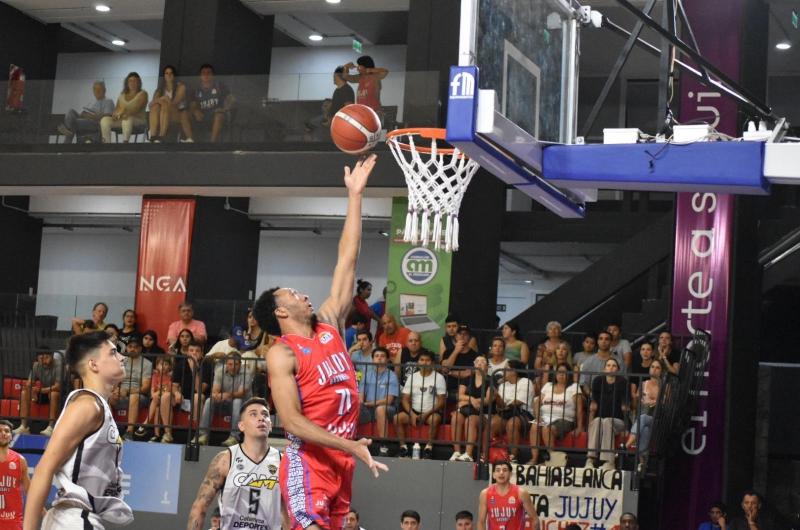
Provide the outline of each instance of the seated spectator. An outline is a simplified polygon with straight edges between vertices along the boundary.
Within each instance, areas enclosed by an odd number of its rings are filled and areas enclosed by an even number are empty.
[[[364,55],[357,59],[356,64],[348,63],[344,66],[344,79],[349,82],[354,83],[358,83],[358,87],[356,95],[356,103],[371,107],[381,118],[383,113],[380,99],[381,85],[381,80],[388,76],[389,70],[385,68],[376,67],[374,61],[370,56]],[[358,73],[351,75],[349,71],[357,68]]]
[[[760,494],[751,490],[745,492],[742,499],[741,506],[743,514],[732,519],[728,526],[728,530],[774,530],[779,528],[771,515],[763,511],[763,499]]]
[[[667,372],[666,363],[661,359],[656,359],[649,367],[650,379],[645,380],[641,385],[641,392],[632,384],[632,401],[638,405],[638,412],[625,447],[630,450],[635,446],[638,453],[642,471],[646,464],[649,453],[649,444],[652,433],[653,422],[663,375]]]
[[[152,363],[142,355],[142,345],[138,338],[131,338],[127,346],[127,354],[124,359],[125,373],[125,378],[113,391],[108,403],[114,410],[127,410],[127,428],[123,439],[134,440],[134,430],[137,423],[140,407],[149,407],[152,370]]]
[[[537,351],[537,357],[534,362],[535,368],[540,369],[549,359],[552,363],[556,349],[563,340],[561,335],[562,327],[560,323],[556,321],[550,321],[546,326],[546,331],[547,337],[543,344],[543,355],[539,356]]]
[[[505,357],[505,340],[501,337],[493,337],[488,362],[488,373],[494,380],[496,384],[502,383],[504,379],[504,372],[509,366],[510,360]]]
[[[555,370],[555,367],[561,364],[566,364],[571,372],[575,370],[570,344],[563,340],[556,348],[554,358],[543,365],[544,372],[542,379],[544,384],[552,380],[552,376],[551,372]],[[577,383],[577,374],[572,375]]]
[[[459,512],[455,515],[455,530],[473,530],[473,514],[468,511],[464,510]]]
[[[127,345],[122,343],[119,339],[120,330],[115,324],[109,323],[103,328],[109,336],[109,340],[114,344],[118,351],[122,352],[127,350]]]
[[[407,379],[417,368],[416,364],[422,351],[429,351],[422,346],[421,334],[412,331],[408,335],[406,345],[402,350],[399,363],[395,363],[395,372],[399,379],[401,384],[404,384]],[[433,356],[432,352],[429,353]]]
[[[378,341],[378,345],[386,348],[389,351],[391,363],[397,364],[401,356],[402,349],[407,342],[410,329],[399,326],[394,315],[387,313],[381,319],[383,330],[380,338]]]
[[[92,309],[92,315],[90,320],[75,318],[72,319],[72,330],[73,334],[81,334],[87,332],[87,325],[90,325],[88,331],[103,330],[106,326],[104,320],[108,312],[108,306],[103,302],[96,302]]]
[[[372,352],[372,361],[376,363],[372,369],[367,370],[365,376],[359,383],[359,396],[361,404],[359,420],[359,424],[376,422],[377,438],[386,439],[388,428],[388,422],[393,420],[396,412],[396,400],[399,395],[399,384],[395,372],[387,368],[388,358],[388,353],[385,348],[377,347]],[[379,455],[388,456],[388,449],[382,439],[379,449]]]
[[[647,341],[643,341],[639,347],[639,353],[632,363],[630,375],[631,383],[632,385],[637,386],[641,383],[643,379],[649,376],[651,366],[654,360],[654,351],[653,344]]]
[[[137,320],[137,315],[133,309],[126,309],[122,316],[123,327],[119,332],[118,339],[126,348],[130,337],[140,335],[136,326]]]
[[[353,362],[357,380],[360,383],[363,379],[365,374],[371,367],[373,360],[373,356],[374,346],[371,332],[367,330],[363,330],[359,332],[353,345],[349,351],[352,363]]]
[[[720,502],[711,503],[708,514],[709,516],[709,520],[702,523],[698,526],[698,530],[727,530],[727,510],[724,504]]]
[[[162,75],[149,107],[149,133],[150,141],[158,143],[167,137],[171,125],[181,123],[181,112],[187,109],[187,96],[185,84],[177,79],[176,69],[170,65],[166,65],[162,70]],[[184,136],[189,137],[192,131],[184,129]]]
[[[607,359],[604,370],[607,376],[595,378],[592,383],[588,439],[588,456],[586,462],[586,467],[594,467],[598,455],[597,451],[600,447],[600,460],[605,462],[602,466],[607,469],[615,469],[614,436],[626,430],[625,417],[629,408],[628,384],[624,377],[616,375],[620,370],[620,363],[614,357]]]
[[[502,421],[499,425],[500,431],[505,430],[509,446],[509,457],[512,462],[516,462],[519,454],[519,441],[523,433],[527,433],[534,418],[532,411],[535,395],[534,383],[520,372],[526,368],[520,361],[510,361],[508,369],[501,373],[504,377],[503,382],[499,384],[496,393],[497,414]],[[500,434],[496,430],[494,434]]]
[[[454,346],[455,348],[456,337],[460,324],[458,318],[453,314],[448,314],[445,321],[445,333],[440,340],[439,349],[439,355],[438,359],[440,363],[452,353]],[[478,347],[477,340],[472,336],[469,345],[470,348],[477,351]]]
[[[304,140],[313,142],[330,141],[330,134],[329,125],[332,116],[330,112],[332,101],[326,98],[322,102],[320,108],[320,114],[309,119],[304,125]]]
[[[214,363],[212,359],[208,359],[204,362],[201,344],[192,341],[188,346],[188,355],[184,358],[178,358],[173,373],[173,380],[179,383],[181,395],[181,409],[186,412],[192,412],[193,421],[197,421],[201,405],[210,394],[214,376]]]
[[[142,342],[143,348],[142,353],[146,355],[156,355],[165,353],[164,349],[158,345],[158,337],[157,333],[153,330],[147,330],[142,336]]]
[[[179,310],[180,320],[172,322],[169,326],[167,340],[170,345],[175,343],[181,330],[186,329],[191,331],[194,340],[204,345],[207,340],[206,326],[202,321],[193,319],[194,314],[192,304],[188,302],[182,302],[178,308]]]
[[[513,322],[506,322],[502,328],[502,337],[505,342],[505,356],[510,360],[515,360],[520,361],[527,366],[529,362],[530,354],[530,350],[527,344],[522,339],[522,335],[518,325]]]
[[[424,349],[420,354],[418,360],[419,368],[406,380],[401,392],[401,409],[395,417],[395,425],[399,443],[399,457],[409,457],[409,450],[405,442],[405,426],[410,425],[414,426],[429,425],[428,442],[422,452],[423,458],[432,458],[433,450],[433,441],[436,437],[446,402],[446,389],[444,377],[433,369],[433,355]]]
[[[597,347],[597,336],[593,333],[586,333],[582,341],[582,351],[573,354],[573,360],[578,370],[582,364],[589,358],[596,353]]]
[[[38,434],[45,436],[51,436],[59,410],[61,392],[62,364],[54,359],[54,353],[47,351],[43,351],[37,354],[37,360],[33,365],[26,383],[22,390],[20,400],[20,415],[22,419],[19,427],[12,432],[16,434],[30,434],[30,429],[28,425],[31,403],[44,404],[49,405],[48,426]]]
[[[356,314],[350,321],[350,326],[346,328],[344,337],[347,348],[351,351],[353,347],[358,348],[358,345],[355,343],[357,335],[362,332],[369,329],[369,320],[360,315]]]
[[[416,511],[412,510],[405,510],[401,515],[401,530],[421,530],[421,518],[420,514]]]
[[[616,359],[618,366],[622,364],[622,360],[614,356],[610,349],[611,339],[610,333],[606,331],[600,331],[597,336],[597,341],[598,351],[581,365],[580,372],[581,370],[580,383],[583,391],[586,396],[590,396],[593,381],[605,370],[606,361],[611,358]]]
[[[200,67],[199,75],[200,79],[199,86],[194,90],[192,100],[188,111],[181,112],[181,122],[186,138],[181,141],[194,142],[193,130],[203,132],[204,137],[210,134],[210,142],[215,143],[219,141],[226,120],[235,103],[235,99],[226,85],[215,79],[215,74],[213,66],[209,64],[205,64]]]
[[[189,345],[193,342],[197,342],[194,337],[193,333],[188,328],[184,328],[179,332],[177,341],[171,344],[168,353],[172,355],[180,355],[184,356],[188,355],[188,351]],[[226,353],[226,354],[233,350],[232,348]]]
[[[632,349],[629,341],[623,338],[620,325],[616,323],[612,323],[607,326],[607,331],[612,335],[611,350],[619,360],[620,358],[624,364],[626,372],[630,371],[633,360]]]
[[[151,380],[151,399],[147,423],[154,425],[154,436],[148,441],[153,442],[171,443],[174,439],[172,433],[172,413],[173,407],[180,405],[182,400],[182,395],[180,391],[180,385],[177,381],[173,381],[174,360],[172,356],[162,355],[155,360],[155,367]],[[135,434],[142,438],[146,436],[147,430],[140,425]],[[163,438],[161,434],[162,425],[164,429]]]
[[[344,72],[344,66],[338,66],[335,70],[333,76],[333,81],[336,88],[335,89],[332,96],[330,110],[330,117],[333,117],[342,108],[347,105],[355,103],[355,94],[352,88],[343,77]],[[323,125],[330,126],[330,120]]]
[[[451,396],[457,398],[458,386],[472,376],[475,359],[479,356],[478,352],[470,347],[472,337],[471,332],[469,327],[465,325],[460,325],[457,332],[455,344],[453,349],[449,355],[441,361],[443,372],[447,375],[446,386],[447,384],[448,398]]]
[[[254,350],[261,345],[264,340],[265,331],[263,331],[254,317],[250,307],[247,312],[246,321],[246,329],[241,326],[234,326],[229,340],[231,346],[242,352]]]
[[[559,363],[555,370],[555,381],[546,383],[542,389],[535,415],[538,419],[536,426],[531,430],[530,440],[532,448],[531,464],[538,464],[539,446],[545,446],[550,454],[549,462],[555,465],[566,465],[565,459],[553,458],[552,448],[556,440],[573,431],[577,435],[583,432],[584,418],[584,410],[583,399],[580,394],[579,386],[571,381],[569,363]]]
[[[102,118],[114,114],[114,102],[106,97],[106,87],[104,81],[95,81],[92,86],[94,99],[79,112],[71,108],[65,115],[64,123],[57,127],[58,132],[66,137],[64,143],[71,143],[76,135],[78,143],[100,142],[100,122]]]
[[[211,392],[211,397],[206,399],[203,407],[199,431],[200,435],[198,441],[199,445],[208,445],[209,431],[212,414],[231,415],[231,431],[229,437],[223,442],[223,446],[232,446],[239,443],[239,413],[243,400],[247,398],[248,392],[252,382],[246,379],[242,367],[241,355],[237,352],[233,352],[226,357],[224,365],[220,364],[214,369],[214,377]]]
[[[638,530],[639,526],[637,517],[632,513],[626,512],[621,515],[620,519],[619,530]]]
[[[669,372],[673,374],[678,374],[680,365],[681,351],[674,347],[672,335],[670,331],[663,331],[659,334],[658,341],[658,348],[657,353],[659,358],[666,360]]]
[[[457,410],[453,412],[452,416],[454,451],[450,458],[451,461],[474,462],[473,455],[474,445],[477,440],[481,421],[484,425],[482,429],[484,446],[488,448],[489,432],[497,430],[496,424],[500,424],[500,419],[496,415],[492,416],[492,429],[487,421],[489,412],[489,404],[494,398],[494,390],[491,378],[487,375],[488,364],[484,356],[479,355],[474,361],[474,368],[469,377],[459,385]],[[462,454],[460,443],[464,432],[466,432],[466,443],[464,452]]]
[[[115,109],[111,116],[105,116],[100,121],[102,139],[103,143],[111,143],[111,130],[116,127],[121,127],[124,143],[128,143],[135,128],[146,126],[146,109],[148,101],[148,93],[142,89],[142,81],[137,72],[131,72],[126,76],[123,90],[117,100]]]

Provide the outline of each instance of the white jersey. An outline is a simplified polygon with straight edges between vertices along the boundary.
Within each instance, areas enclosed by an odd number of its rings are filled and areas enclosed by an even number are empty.
[[[221,521],[220,530],[246,529],[255,530],[281,530],[281,495],[278,480],[281,456],[277,449],[270,447],[264,458],[259,462],[255,462],[246,455],[239,444],[229,448],[230,454],[230,468],[219,498]]]
[[[121,481],[122,471],[120,467],[122,444],[118,429],[106,400],[94,391],[87,389],[80,389],[70,393],[66,400],[65,411],[75,396],[84,393],[92,394],[104,414],[103,422],[99,429],[84,439],[65,463],[55,474],[54,482],[58,489],[57,496],[53,503],[53,507],[77,507],[95,514],[105,521],[121,525],[132,523],[133,517],[131,509],[122,499]],[[63,412],[56,424],[56,429],[63,418]]]

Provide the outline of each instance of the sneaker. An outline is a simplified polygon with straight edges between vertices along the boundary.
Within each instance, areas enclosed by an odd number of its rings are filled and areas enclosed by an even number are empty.
[[[222,442],[223,447],[224,446],[229,447],[239,444],[239,440],[235,437],[233,436],[229,436],[226,440]]]
[[[145,426],[139,426],[135,431],[135,436],[142,438],[146,436],[147,434],[147,430],[143,427]]]
[[[198,439],[198,444],[201,445],[208,445],[209,438],[207,434],[202,434],[204,435],[200,435]]]
[[[148,443],[154,443],[158,442],[160,438],[156,435],[153,435],[148,441]]]
[[[181,138],[180,141],[180,143],[194,143],[194,140],[191,138],[185,138],[187,139]]]
[[[28,426],[24,425],[20,425],[20,426],[13,430],[11,434],[30,434],[30,429]]]
[[[166,434],[166,433],[160,438],[161,443],[172,443],[174,440],[173,436],[170,434]]]
[[[423,449],[422,454],[422,459],[432,459],[433,455],[433,447],[431,446],[427,446]]]
[[[388,456],[389,454],[388,446],[387,448],[385,445],[381,445],[379,448],[379,456],[384,457]]]
[[[588,458],[587,457],[584,467],[587,468],[594,468],[595,466],[595,462],[594,458],[590,458],[592,457]]]
[[[449,461],[458,461],[462,455],[463,454],[457,451],[454,451],[449,459]]]
[[[398,457],[403,458],[408,458],[409,454],[409,451],[407,445],[403,444],[405,445],[400,446],[399,452],[398,453]]]
[[[602,464],[601,469],[604,470],[609,471],[613,471],[617,468],[615,468],[615,464],[613,460],[609,461],[607,461]]]
[[[473,458],[467,453],[463,453],[458,459],[458,461],[463,462],[474,462]]]
[[[54,430],[52,426],[48,425],[44,430],[40,431],[40,435],[44,436],[49,437],[52,435],[53,431]]]

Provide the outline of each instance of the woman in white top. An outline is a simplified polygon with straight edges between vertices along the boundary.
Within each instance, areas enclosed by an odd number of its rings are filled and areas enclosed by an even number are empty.
[[[530,439],[532,450],[531,464],[538,463],[539,451],[542,446],[551,449],[555,439],[559,439],[569,432],[574,430],[576,435],[583,431],[584,417],[584,406],[578,385],[574,383],[570,384],[570,366],[566,363],[559,363],[556,368],[555,375],[555,382],[546,383],[542,389],[536,413],[538,420],[536,428],[532,429]]]
[[[171,65],[166,65],[162,70],[162,75],[158,87],[150,104],[149,125],[149,131],[150,141],[158,143],[167,136],[171,124],[181,122],[181,111],[188,108],[185,84],[177,79],[176,69]],[[191,130],[184,128],[184,137],[189,137]]]
[[[145,123],[145,117],[148,100],[148,93],[142,89],[142,81],[138,73],[132,71],[125,79],[124,88],[119,97],[113,114],[102,118],[100,122],[102,139],[103,143],[110,143],[112,128],[121,126],[124,142],[128,143],[135,127],[142,127]]]
[[[519,441],[523,432],[528,429],[533,418],[531,411],[535,396],[535,388],[531,380],[523,376],[520,371],[524,369],[524,365],[519,361],[509,361],[509,368],[504,371],[505,380],[496,390],[496,404],[500,426],[499,431],[505,430],[510,450],[509,457],[511,462],[516,462],[519,452]]]
[[[509,365],[509,360],[505,356],[505,340],[501,337],[494,337],[492,343],[489,354],[488,363],[488,373],[495,383],[498,384],[502,383],[504,379],[504,371]]]

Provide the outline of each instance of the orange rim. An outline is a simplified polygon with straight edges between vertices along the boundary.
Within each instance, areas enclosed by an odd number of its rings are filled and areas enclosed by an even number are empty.
[[[410,144],[400,141],[397,137],[408,135],[413,135],[432,140],[446,140],[446,129],[440,128],[407,128],[403,129],[398,129],[387,132],[386,137],[386,142],[393,141],[400,149],[411,152],[412,148]],[[456,149],[452,148],[437,147],[437,152],[446,155],[453,155]],[[430,147],[419,146],[415,144],[414,149],[418,152],[428,154],[433,153]],[[459,158],[464,157],[463,153],[459,153]]]

